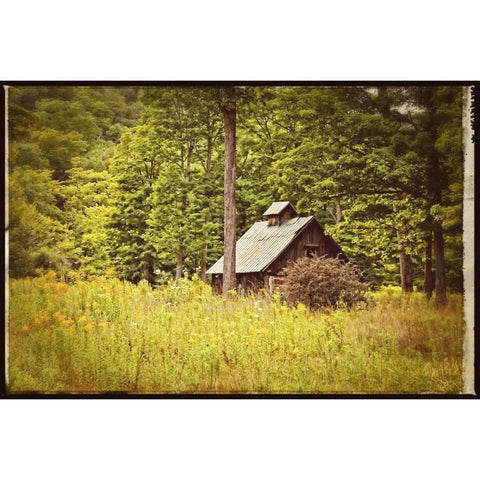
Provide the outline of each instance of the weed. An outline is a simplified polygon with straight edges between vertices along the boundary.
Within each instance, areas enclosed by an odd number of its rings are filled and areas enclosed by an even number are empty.
[[[252,296],[224,298],[212,294],[209,286],[195,278],[152,288],[146,283],[135,285],[112,278],[97,277],[86,280],[69,277],[67,284],[48,273],[40,277],[10,281],[9,344],[9,391],[14,392],[104,392],[115,391],[152,393],[177,392],[266,392],[270,393],[349,392],[417,393],[422,392],[457,393],[462,391],[463,325],[461,296],[451,295],[448,308],[438,312],[416,292],[406,301],[396,289],[384,289],[371,295],[368,308],[313,312],[303,304],[288,307],[278,296],[273,299]]]

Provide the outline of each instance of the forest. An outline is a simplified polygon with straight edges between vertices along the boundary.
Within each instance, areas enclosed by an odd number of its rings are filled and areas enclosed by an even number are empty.
[[[462,124],[464,89],[456,86],[184,86],[17,86],[8,88],[9,322],[9,389],[14,392],[288,392],[462,392],[463,332],[463,169]],[[241,296],[232,290],[229,298],[212,294],[206,270],[224,253],[225,173],[233,143],[236,160],[234,237],[239,238],[274,201],[290,200],[300,215],[314,215],[361,273],[370,293],[359,308],[312,311],[302,303],[288,305],[277,295]],[[227,130],[227,120],[237,128],[234,137]]]
[[[10,277],[34,276],[37,269],[52,269],[65,277],[70,271],[82,276],[108,274],[136,283],[143,279],[153,285],[196,272],[205,281],[205,271],[223,252],[223,205],[224,129],[219,104],[223,89],[214,87],[22,87],[9,87]],[[236,89],[237,133],[236,238],[245,232],[273,201],[290,200],[302,215],[314,214],[351,259],[361,268],[372,287],[401,284],[404,291],[420,290],[430,296],[437,282],[441,290],[462,291],[462,212],[463,188],[462,125],[462,87],[293,87],[248,87]]]

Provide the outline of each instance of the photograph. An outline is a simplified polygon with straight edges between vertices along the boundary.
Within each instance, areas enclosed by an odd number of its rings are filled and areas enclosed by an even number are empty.
[[[395,396],[474,396],[474,178],[474,87],[467,82],[143,82],[22,82],[2,85],[5,102],[5,369],[6,394],[12,396],[222,397]]]

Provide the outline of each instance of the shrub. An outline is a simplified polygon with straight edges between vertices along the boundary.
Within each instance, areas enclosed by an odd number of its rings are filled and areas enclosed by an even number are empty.
[[[292,304],[302,303],[312,309],[320,309],[326,307],[351,307],[358,302],[366,300],[364,294],[369,286],[361,278],[361,272],[351,263],[346,263],[337,258],[316,256],[312,258],[304,257],[289,265],[281,272],[286,276],[282,288],[282,293],[287,303]]]

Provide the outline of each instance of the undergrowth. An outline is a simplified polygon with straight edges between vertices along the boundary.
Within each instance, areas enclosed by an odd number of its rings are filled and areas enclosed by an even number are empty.
[[[10,281],[8,332],[9,391],[14,392],[32,392],[229,393],[459,393],[462,389],[463,327],[461,295],[450,295],[447,307],[440,313],[419,294],[414,293],[403,299],[398,288],[386,288],[371,295],[366,307],[349,310],[313,312],[302,304],[287,306],[277,294],[273,298],[253,296],[228,299],[212,294],[210,287],[197,279],[187,280],[153,289],[145,282],[135,285],[115,279],[95,278],[70,284],[58,281],[54,273],[50,272],[41,277]]]

